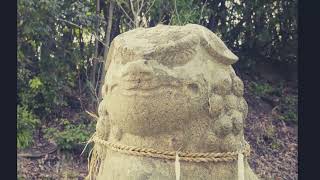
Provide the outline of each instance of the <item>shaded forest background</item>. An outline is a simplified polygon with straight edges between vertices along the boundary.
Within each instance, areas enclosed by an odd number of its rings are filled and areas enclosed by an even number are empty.
[[[96,120],[97,105],[101,99],[100,89],[102,78],[105,74],[104,65],[109,45],[113,38],[122,33],[138,27],[152,27],[158,24],[181,25],[189,23],[201,24],[217,34],[225,43],[240,59],[234,66],[242,78],[248,77],[250,83],[247,88],[253,95],[269,101],[277,112],[277,119],[286,123],[295,125],[297,121],[297,93],[286,94],[288,87],[295,88],[297,84],[297,49],[298,45],[297,22],[297,0],[131,0],[18,0],[17,20],[17,149],[24,149],[33,145],[36,140],[43,139],[56,143],[61,150],[72,151],[81,151],[89,137],[93,133]]]

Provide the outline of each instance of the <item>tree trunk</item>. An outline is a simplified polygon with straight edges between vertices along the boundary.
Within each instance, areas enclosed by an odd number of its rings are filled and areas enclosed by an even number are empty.
[[[118,35],[120,34],[120,26],[121,14],[122,16],[121,11],[121,9],[115,7],[114,12],[114,18],[115,18],[113,22],[111,33],[110,42],[111,43],[114,38]]]
[[[99,27],[100,21],[99,18],[96,25],[96,29],[95,46],[95,52],[93,60],[92,58],[93,63],[93,67],[91,75],[91,82],[93,87],[97,86],[96,85],[96,73],[98,62],[99,50],[98,46],[99,48],[99,42],[97,38],[98,38],[99,32]],[[100,11],[100,0],[96,0],[96,15],[99,15]]]
[[[211,31],[216,32],[218,25],[218,24],[220,17],[218,12],[219,10],[218,4],[222,1],[209,1],[208,4],[208,8],[212,9],[212,14],[210,15],[209,22],[207,26]]]
[[[107,68],[108,67],[108,63],[110,63],[111,62],[107,62],[107,56],[109,51],[110,37],[111,39],[112,22],[113,17],[114,3],[115,3],[114,0],[110,0],[108,16],[107,28],[105,41],[105,45],[106,45],[103,57],[104,61],[103,63],[104,63],[102,72],[100,82],[99,91],[98,93],[99,101],[101,100],[102,86],[104,82]]]

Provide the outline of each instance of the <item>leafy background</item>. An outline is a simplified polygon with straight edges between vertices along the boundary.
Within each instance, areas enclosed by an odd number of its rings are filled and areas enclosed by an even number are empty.
[[[265,112],[270,119],[264,125],[266,133],[258,134],[251,143],[266,149],[271,148],[281,149],[280,143],[276,140],[281,132],[279,124],[285,123],[284,127],[296,129],[298,119],[297,110],[297,48],[298,44],[297,23],[297,0],[131,0],[18,0],[17,19],[17,147],[19,151],[31,151],[41,145],[51,142],[57,145],[59,151],[63,155],[68,153],[72,157],[78,156],[90,136],[94,131],[96,120],[92,114],[96,114],[98,103],[101,99],[100,90],[104,75],[104,60],[108,52],[108,46],[114,37],[122,33],[138,27],[151,27],[160,23],[172,25],[183,25],[189,23],[201,24],[217,34],[240,59],[234,66],[237,72],[244,81],[246,90],[246,98],[250,106],[256,107],[256,104],[268,104],[269,108],[261,106],[259,110]],[[269,172],[261,177],[275,177],[275,173]],[[287,136],[297,137],[297,133],[283,133]],[[254,129],[248,128],[248,134],[255,134]],[[291,170],[295,176],[297,171],[294,166]],[[297,143],[295,139],[282,142]],[[291,156],[292,160],[296,165],[295,156]],[[251,122],[261,125],[259,120]],[[252,107],[252,113],[256,112]]]

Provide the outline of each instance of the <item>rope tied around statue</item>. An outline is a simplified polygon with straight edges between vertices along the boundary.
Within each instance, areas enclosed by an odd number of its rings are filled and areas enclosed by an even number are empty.
[[[157,150],[150,148],[138,147],[115,143],[108,141],[104,140],[95,134],[90,141],[104,146],[114,151],[130,155],[150,157],[171,160],[176,160],[177,151],[165,151]],[[209,152],[205,153],[201,152],[202,153],[186,152],[178,152],[179,157],[180,161],[195,162],[225,162],[234,161],[238,160],[238,155],[242,153],[245,157],[250,155],[250,145],[245,141],[243,148],[237,151],[231,152]]]

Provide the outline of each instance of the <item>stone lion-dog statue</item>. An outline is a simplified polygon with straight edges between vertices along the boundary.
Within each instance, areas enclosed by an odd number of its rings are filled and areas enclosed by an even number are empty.
[[[244,89],[243,82],[236,74],[231,65],[235,63],[238,59],[215,34],[203,26],[192,24],[182,26],[174,26],[160,25],[150,28],[138,28],[119,35],[112,41],[106,63],[106,74],[105,81],[102,87],[102,100],[99,105],[99,117],[96,127],[96,131],[91,140],[94,144],[90,158],[88,179],[115,180],[175,180],[178,175],[181,180],[232,180],[237,179],[254,180],[258,179],[250,167],[247,160],[251,149],[244,139],[244,124],[248,111],[248,105],[243,97]]]

